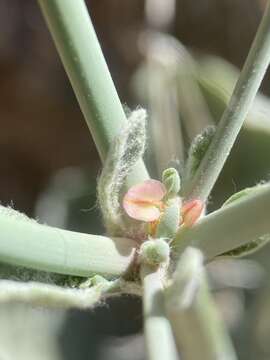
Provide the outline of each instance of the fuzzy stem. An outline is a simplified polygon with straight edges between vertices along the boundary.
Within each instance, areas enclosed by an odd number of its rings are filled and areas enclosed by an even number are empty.
[[[229,337],[219,316],[218,312],[207,285],[207,281],[205,272],[203,268],[203,257],[198,249],[188,248],[181,258],[174,275],[174,279],[172,283],[166,291],[166,308],[174,333],[178,349],[185,360],[203,359],[212,360],[235,360],[236,356]]]
[[[40,283],[30,282],[25,283],[9,280],[0,280],[0,304],[3,303],[17,302],[30,304],[34,306],[69,308],[89,308],[94,306],[100,302],[105,289],[100,287],[99,285],[86,289],[81,289],[63,288],[58,286]]]
[[[0,261],[8,263],[46,271],[72,275],[85,276],[89,276],[97,273],[109,277],[115,277],[124,274],[129,268],[134,258],[136,243],[129,239],[117,238],[110,239],[109,237],[79,233],[41,225],[32,221],[22,221],[7,215],[0,214],[0,227],[1,231],[0,252]]]
[[[104,58],[90,18],[85,4],[83,0],[38,0],[44,16],[51,33],[60,56],[75,93],[88,126],[95,142],[102,161],[105,161],[107,153],[114,138],[126,124],[126,117]],[[145,180],[148,176],[146,169],[141,160],[135,167],[133,172],[129,179],[129,184],[135,183]]]
[[[162,279],[163,274],[161,270],[154,270],[148,266],[143,266],[141,272],[141,277],[143,284],[143,297],[144,327],[146,342],[147,360],[162,360],[166,359],[171,360],[178,360],[178,355],[174,341],[171,327],[169,321],[166,316],[165,311],[164,297]]]
[[[181,227],[172,244],[174,251],[174,256],[178,257],[188,246],[193,246],[200,249],[203,253],[207,261],[212,259],[217,256],[234,249],[242,245],[247,244],[270,232],[270,224],[269,220],[270,206],[270,184],[261,185],[256,191],[249,194],[206,216],[191,228]]]
[[[68,308],[89,308],[99,304],[106,297],[118,295],[123,293],[140,295],[138,287],[122,280],[109,281],[86,289],[64,288],[55,285],[51,285],[35,282],[29,282],[25,283],[9,280],[0,280],[0,303],[21,302],[37,306]]]
[[[221,171],[233,145],[255,97],[270,61],[270,4],[269,2],[248,56],[234,90],[229,103],[218,125],[216,133],[194,177],[186,186],[184,190],[184,197],[187,199],[200,198],[202,201],[207,199]]]

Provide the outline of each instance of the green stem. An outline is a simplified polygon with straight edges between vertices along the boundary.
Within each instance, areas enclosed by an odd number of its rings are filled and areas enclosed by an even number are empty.
[[[193,246],[200,249],[205,256],[206,260],[210,260],[217,256],[251,242],[262,236],[270,233],[270,224],[269,220],[270,206],[270,184],[261,185],[256,191],[250,193],[220,209],[206,216],[191,228],[181,227],[172,244],[176,258],[189,246]]]
[[[105,161],[106,155],[115,136],[119,134],[121,130],[126,124],[126,117],[104,58],[90,18],[85,4],[83,0],[38,0],[62,61],[71,83],[88,126],[95,142],[102,161]],[[142,160],[135,167],[134,172],[130,178],[130,183],[146,180],[148,175]]]
[[[171,360],[177,360],[178,356],[174,341],[171,327],[169,321],[166,316],[165,311],[164,296],[162,279],[163,275],[162,270],[154,270],[146,266],[143,266],[141,272],[141,277],[143,284],[143,297],[144,327],[146,342],[147,360],[162,360],[166,359]]]
[[[233,145],[255,97],[270,61],[270,3],[269,3],[261,23],[242,71],[238,80],[227,108],[224,113],[218,125],[216,133],[193,179],[189,182],[184,190],[184,195],[186,199],[199,198],[206,201],[221,171]]]
[[[92,235],[74,232],[51,227],[39,224],[29,220],[24,221],[11,216],[0,214],[0,227],[1,231],[0,252],[0,262],[23,266],[46,271],[70,275],[87,276],[98,273],[107,277],[116,277],[124,274],[129,268],[134,258],[136,243],[129,239],[117,238],[112,239],[104,236]]]
[[[223,324],[219,316],[217,309],[209,291],[205,272],[203,266],[203,258],[201,252],[192,248],[188,248],[179,261],[172,283],[166,291],[166,308],[174,333],[178,349],[185,360],[203,359],[212,360],[220,360],[224,359],[231,360],[235,360],[236,356],[231,341]]]

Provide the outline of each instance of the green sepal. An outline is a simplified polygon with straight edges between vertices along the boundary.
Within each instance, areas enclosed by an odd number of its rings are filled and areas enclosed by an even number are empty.
[[[180,215],[181,199],[177,197],[173,199],[169,199],[167,203],[168,205],[165,210],[160,219],[158,226],[157,225],[156,236],[158,238],[165,238],[172,239],[175,235],[178,230],[179,226],[180,219]]]

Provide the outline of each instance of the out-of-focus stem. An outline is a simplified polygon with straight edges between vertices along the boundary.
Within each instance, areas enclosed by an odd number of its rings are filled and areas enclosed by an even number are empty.
[[[144,328],[146,344],[147,358],[149,360],[177,360],[178,356],[174,340],[170,323],[166,316],[165,310],[163,286],[162,280],[163,274],[162,269],[155,270],[144,265],[141,271],[141,277],[143,285],[143,301],[144,323]]]
[[[204,359],[211,360],[236,360],[236,356],[229,337],[220,318],[214,302],[208,289],[206,277],[203,267],[202,255],[198,249],[188,248],[179,261],[172,283],[166,291],[166,309],[171,323],[178,348],[181,357],[186,360]]]
[[[146,75],[147,97],[149,107],[150,119],[149,123],[150,137],[153,153],[153,157],[155,161],[159,176],[168,165],[172,157],[176,157],[182,165],[184,160],[184,144],[182,130],[179,117],[177,90],[177,82],[176,82],[179,60],[178,48],[176,46],[177,42],[169,36],[156,33],[149,33],[145,38],[146,56],[145,71]],[[166,132],[166,137],[163,136]]]

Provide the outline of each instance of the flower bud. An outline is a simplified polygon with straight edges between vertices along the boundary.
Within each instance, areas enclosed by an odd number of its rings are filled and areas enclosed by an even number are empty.
[[[190,227],[194,225],[200,217],[202,214],[204,210],[204,202],[199,199],[194,199],[183,204],[183,205],[181,210],[182,220],[185,225],[185,226]]]
[[[141,262],[151,266],[157,266],[163,263],[164,263],[168,262],[170,253],[170,248],[168,244],[164,239],[160,238],[161,239],[149,240],[147,241],[142,244],[140,250],[140,256]]]
[[[181,185],[181,181],[178,173],[176,169],[174,168],[169,168],[165,170],[164,169],[162,176],[162,181],[167,191],[167,196],[170,197],[175,197],[178,193],[180,190]]]

